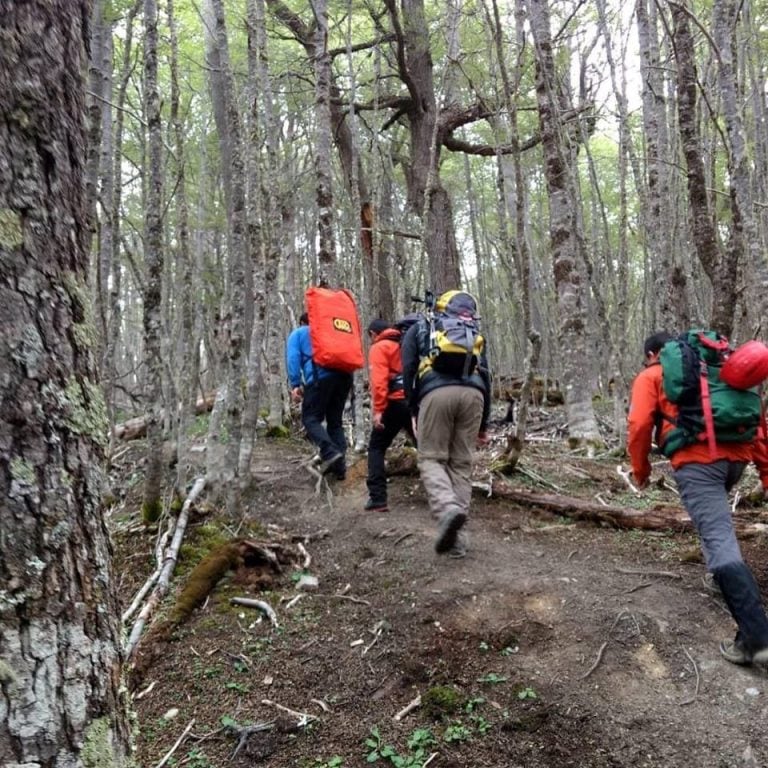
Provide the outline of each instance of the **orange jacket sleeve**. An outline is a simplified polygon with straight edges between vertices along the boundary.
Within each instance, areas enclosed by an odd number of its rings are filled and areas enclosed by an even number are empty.
[[[377,413],[382,413],[386,410],[388,403],[390,372],[390,365],[386,347],[388,342],[380,341],[372,345],[369,352],[369,376],[372,406],[372,412]]]
[[[650,477],[651,467],[648,457],[652,448],[653,434],[658,418],[661,387],[661,366],[655,365],[644,369],[635,379],[632,386],[628,420],[627,450],[629,454],[633,475],[637,483],[642,485]]]
[[[764,424],[759,427],[757,436],[752,446],[753,450],[752,459],[758,471],[763,488],[768,491],[768,446],[767,437],[765,431],[765,426]]]

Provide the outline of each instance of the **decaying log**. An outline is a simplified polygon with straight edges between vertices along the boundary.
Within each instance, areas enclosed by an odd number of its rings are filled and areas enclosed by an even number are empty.
[[[399,449],[389,451],[386,458],[386,468],[388,476],[405,475],[418,475],[417,456],[416,449],[409,447],[403,447]]]
[[[668,530],[679,532],[693,531],[692,523],[684,510],[679,506],[665,504],[646,509],[636,509],[611,505],[606,506],[584,499],[560,495],[536,493],[526,490],[515,488],[504,479],[494,478],[492,484],[492,496],[509,500],[533,508],[541,508],[574,519],[600,523],[623,529]],[[768,532],[768,525],[763,522],[749,520],[743,517],[734,517],[734,524],[737,534],[746,537]]]
[[[144,437],[146,434],[148,416],[144,415],[126,421],[115,425],[113,433],[116,440],[132,440]],[[212,392],[197,400],[195,408],[195,414],[198,415],[212,411],[216,393]]]

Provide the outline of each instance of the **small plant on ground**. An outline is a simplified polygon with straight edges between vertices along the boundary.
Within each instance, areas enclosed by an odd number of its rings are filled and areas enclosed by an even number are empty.
[[[324,761],[322,758],[316,758],[311,768],[339,768],[344,765],[344,759],[340,756],[336,755]]]
[[[506,676],[497,674],[492,672],[487,674],[480,678],[478,678],[478,682],[483,683],[491,684],[493,685],[500,684],[507,681],[508,678]]]
[[[443,740],[448,743],[452,742],[456,742],[458,743],[470,740],[472,735],[470,728],[460,722],[456,722],[447,727],[443,735]]]
[[[409,737],[407,743],[409,752],[405,754],[400,754],[395,746],[383,742],[378,728],[374,726],[370,732],[370,736],[366,739],[365,744],[369,751],[366,757],[367,763],[373,763],[384,759],[397,768],[421,768],[428,757],[428,750],[437,744],[436,740],[430,730],[421,728],[413,731]]]
[[[525,687],[519,690],[517,695],[519,699],[523,700],[528,699],[537,699],[538,695],[535,690],[531,687]]]
[[[213,765],[205,753],[201,750],[197,748],[192,748],[187,754],[183,764],[190,768],[213,768]]]

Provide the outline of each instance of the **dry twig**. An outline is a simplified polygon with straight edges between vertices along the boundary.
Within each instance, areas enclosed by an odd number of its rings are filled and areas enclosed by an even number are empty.
[[[421,695],[417,695],[414,699],[409,702],[406,706],[393,716],[394,720],[399,722],[412,711],[421,705]]]
[[[262,699],[260,704],[272,707],[291,715],[297,718],[299,722],[299,726],[305,726],[310,722],[318,719],[316,716],[294,710],[268,699]]]
[[[249,598],[237,597],[230,598],[230,604],[261,610],[269,619],[275,628],[279,627],[277,616],[274,610],[269,604],[264,601]]]
[[[155,768],[163,768],[181,745],[189,734],[195,722],[193,718],[171,748],[160,761],[160,762],[156,764]]]
[[[695,689],[693,695],[684,701],[680,702],[680,706],[685,706],[694,702],[698,695],[700,684],[700,674],[697,666],[694,660],[686,648],[682,648],[692,665],[695,673],[696,679]]]

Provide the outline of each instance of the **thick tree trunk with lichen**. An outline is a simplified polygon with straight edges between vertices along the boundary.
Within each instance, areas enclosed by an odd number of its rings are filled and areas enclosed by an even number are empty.
[[[578,216],[570,190],[574,189],[575,153],[562,123],[562,116],[569,108],[561,89],[555,67],[549,15],[548,0],[529,0],[527,4],[535,47],[536,65],[536,90],[542,138],[550,213],[550,238],[560,324],[559,345],[562,360],[570,443],[575,446],[584,440],[588,445],[601,442],[593,406],[589,378],[585,373],[585,361],[589,360],[586,320],[584,301],[583,267],[579,260],[578,245]]]
[[[106,428],[104,402],[95,378],[95,335],[86,280],[90,237],[86,216],[84,96],[87,2],[0,2],[3,35],[0,56],[0,266],[0,495],[0,763],[5,766],[118,766],[127,764],[129,726],[119,699],[120,665],[118,614],[108,535],[100,507],[101,469]]]

